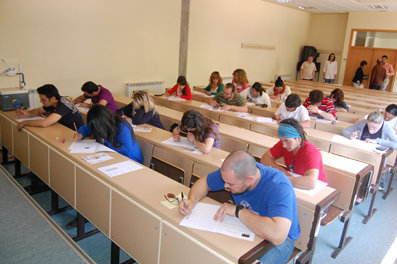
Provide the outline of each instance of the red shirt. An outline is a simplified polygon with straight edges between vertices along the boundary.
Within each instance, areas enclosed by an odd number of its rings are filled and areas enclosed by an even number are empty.
[[[282,146],[282,142],[280,141],[269,150],[274,159],[279,159],[277,158],[283,157],[286,166],[288,171],[291,171],[300,175],[304,175],[307,170],[314,169],[319,169],[319,175],[318,179],[323,182],[327,183],[327,181],[325,173],[321,154],[317,147],[311,143],[307,141],[304,142],[303,148],[298,149],[299,150],[294,157],[293,152],[289,152]],[[293,171],[291,170],[293,166]]]
[[[192,100],[192,96],[190,87],[187,84],[185,87],[185,94],[187,95],[178,94],[178,83],[171,88],[171,89],[166,92],[170,95],[173,95],[171,94],[175,93],[175,95],[184,99],[188,100]]]
[[[334,104],[330,98],[326,97],[324,97],[321,103],[318,107],[319,110],[324,111],[331,114],[336,118],[336,113],[335,109]],[[307,108],[309,105],[313,105],[312,104],[310,100],[310,96],[309,98],[308,96],[303,105]]]

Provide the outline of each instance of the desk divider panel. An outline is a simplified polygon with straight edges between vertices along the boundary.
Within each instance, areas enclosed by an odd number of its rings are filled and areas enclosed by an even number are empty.
[[[148,168],[150,165],[150,163],[153,151],[153,145],[144,141],[140,140],[135,138],[142,152],[143,158],[143,165],[147,166]]]
[[[14,124],[12,124],[13,136],[13,144],[14,142],[13,149],[13,153],[25,166],[29,167],[29,155],[28,151],[29,147],[28,138],[28,133],[24,130],[19,131],[17,130],[17,126]]]
[[[326,166],[325,170],[327,178],[328,185],[331,187],[340,191],[340,195],[338,199],[332,204],[339,208],[346,210],[350,210],[350,203],[351,203],[354,190],[355,190],[356,178],[352,176],[350,177],[341,172],[336,169],[329,166]]]
[[[91,222],[106,235],[109,236],[109,226],[110,204],[110,187],[104,183],[98,180],[85,170],[84,170],[78,166],[76,168],[76,210],[78,211]]]
[[[264,124],[263,124],[256,122],[252,122],[251,125],[250,130],[257,132],[274,137],[277,137],[278,133],[278,126],[272,126]]]
[[[10,153],[13,153],[13,142],[12,135],[13,137],[12,128],[12,122],[5,117],[4,116],[0,116],[0,122],[1,138],[1,142],[3,146],[5,146]]]
[[[159,263],[164,264],[187,263],[191,264],[214,263],[234,263],[228,259],[227,259],[211,249],[180,230],[166,221],[163,221],[161,236],[161,240],[160,261]]]
[[[75,164],[68,159],[52,149],[50,149],[50,180],[49,178],[50,187],[67,202],[75,208]]]
[[[299,222],[301,232],[299,237],[298,238],[295,242],[294,246],[299,249],[303,251],[307,249],[308,242],[309,242],[312,229],[312,226],[314,218],[315,211],[303,206],[297,205],[297,211]],[[317,226],[316,230],[319,227]],[[319,224],[319,220],[317,224]],[[314,233],[313,236],[315,235]]]
[[[30,160],[29,168],[42,180],[49,186],[49,150],[47,145],[33,136],[29,134],[29,162]]]
[[[160,246],[161,218],[146,209],[131,199],[113,190],[111,191],[111,234],[110,239],[140,263],[158,263]],[[169,243],[173,246],[173,242]]]
[[[248,143],[238,140],[234,139],[234,138],[223,135],[221,136],[220,137],[220,141],[221,149],[226,151],[229,152],[240,150],[247,151],[248,147]]]
[[[221,116],[220,114],[220,120],[218,120],[222,123],[224,123],[247,129],[250,129],[251,123],[251,121],[247,119],[240,118],[236,116],[234,116],[222,114]]]
[[[324,131],[339,135],[342,135],[343,127],[336,125],[332,125],[332,124],[319,121],[316,121],[316,125],[315,129]]]
[[[261,158],[266,152],[270,148],[263,146],[259,146],[251,145],[251,143],[248,147],[248,151],[252,156],[256,158],[261,159]]]

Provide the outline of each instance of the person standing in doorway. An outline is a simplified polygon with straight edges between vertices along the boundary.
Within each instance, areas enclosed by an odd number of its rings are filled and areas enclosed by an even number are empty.
[[[374,66],[371,71],[370,85],[369,88],[370,89],[380,90],[384,80],[386,77],[386,69],[383,67],[382,62],[382,61],[378,59],[377,61],[377,65]]]
[[[393,67],[389,62],[388,64],[388,57],[387,55],[383,55],[382,58],[382,65],[386,70],[386,77],[383,82],[381,88],[382,91],[385,91],[389,83],[391,77],[394,76],[395,73]]]

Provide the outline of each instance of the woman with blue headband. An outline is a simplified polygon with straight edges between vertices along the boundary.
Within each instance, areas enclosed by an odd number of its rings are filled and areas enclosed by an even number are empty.
[[[261,159],[261,163],[267,166],[270,166],[284,172],[289,179],[294,187],[305,189],[312,189],[316,187],[317,181],[318,179],[324,182],[327,182],[321,155],[316,146],[306,140],[305,132],[299,122],[292,118],[281,120],[278,130],[278,134],[280,141],[264,154]],[[286,168],[279,165],[275,161],[282,157],[283,157]],[[293,174],[297,174],[304,177],[294,177]]]

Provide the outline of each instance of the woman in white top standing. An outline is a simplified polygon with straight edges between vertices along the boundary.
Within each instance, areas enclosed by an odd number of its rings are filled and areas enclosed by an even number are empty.
[[[271,88],[268,89],[267,92],[271,99],[284,102],[286,100],[287,96],[291,94],[290,86],[289,88],[288,85],[287,87],[279,75],[276,81],[275,80],[275,85]]]
[[[335,54],[333,53],[331,53],[328,58],[328,59],[325,63],[324,69],[323,72],[323,78],[325,81],[325,83],[329,83],[333,84],[335,82],[337,71],[337,63],[335,60]]]
[[[271,104],[269,95],[264,90],[262,86],[259,82],[255,82],[252,87],[249,88],[242,91],[240,94],[242,96],[246,99],[248,103],[253,103],[260,106],[267,107],[271,107]]]

